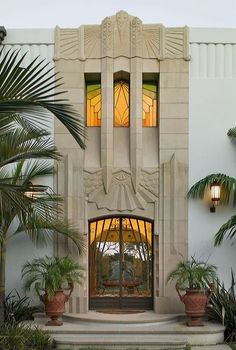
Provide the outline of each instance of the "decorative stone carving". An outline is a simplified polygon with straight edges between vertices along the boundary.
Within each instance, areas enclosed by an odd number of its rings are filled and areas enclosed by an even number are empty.
[[[86,170],[85,173],[85,190],[88,197],[88,201],[96,203],[96,204],[99,209],[105,208],[109,210],[124,211],[132,211],[138,208],[144,210],[148,202],[155,202],[158,196],[158,180],[159,174],[157,169],[150,171],[142,170],[138,189],[136,194],[134,191],[130,172],[126,170],[120,170],[113,173],[112,179],[108,193],[105,193],[102,177],[102,171],[100,170],[93,172]]]
[[[154,25],[144,25],[143,28],[142,33],[143,41],[142,39],[143,53],[143,57],[146,58],[160,58],[160,26]]]
[[[142,57],[142,21],[137,17],[135,17],[131,22],[131,55],[132,57],[137,56]]]
[[[165,58],[182,58],[184,53],[184,28],[165,28]]]
[[[111,17],[107,17],[103,20],[102,25],[102,56],[108,56],[112,57],[113,55],[113,29]],[[91,56],[90,58],[92,58]]]
[[[101,26],[99,25],[88,25],[84,27],[84,39],[85,53],[85,57],[101,58]]]
[[[64,29],[56,28],[56,52],[55,59],[63,58],[64,59],[84,59],[82,52],[85,51],[85,58],[95,58],[110,57],[115,58],[121,56],[130,58],[137,56],[145,58],[156,58],[160,60],[167,58],[173,59],[178,58],[189,59],[188,27],[172,28],[166,28],[160,24],[143,25],[139,18],[131,16],[124,11],[120,11],[115,16],[107,17],[103,20],[101,25],[92,25],[82,26],[78,29]]]
[[[61,58],[68,59],[78,59],[79,57],[79,30],[77,29],[62,29],[58,27],[56,27],[55,33],[56,37],[55,54],[55,58],[53,59],[57,60]]]
[[[123,11],[119,11],[116,15],[111,17],[111,18],[113,22],[114,39],[113,37],[114,42],[113,57],[125,56],[126,57],[130,56],[130,17],[127,12]]]

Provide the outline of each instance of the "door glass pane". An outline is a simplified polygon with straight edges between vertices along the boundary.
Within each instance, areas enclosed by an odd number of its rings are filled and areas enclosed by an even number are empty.
[[[100,220],[90,224],[90,296],[94,297],[103,296],[103,297],[110,296],[120,296],[120,243],[119,239],[120,235],[119,219],[113,218],[109,219]]]
[[[132,218],[107,218],[90,223],[90,297],[93,298],[114,297],[119,299],[122,306],[122,298],[133,297],[133,298],[152,297],[152,223],[143,220]]]
[[[122,219],[122,230],[123,234],[122,245],[122,250],[121,248],[123,258],[122,263],[122,296],[129,297],[152,297],[152,231],[151,223],[131,218],[126,219]]]

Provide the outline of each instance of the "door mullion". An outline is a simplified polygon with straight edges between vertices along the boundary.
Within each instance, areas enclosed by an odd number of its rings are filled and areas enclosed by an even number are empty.
[[[122,218],[120,218],[119,221],[119,233],[120,251],[120,308],[122,308],[122,304],[123,290],[123,257],[123,224]]]

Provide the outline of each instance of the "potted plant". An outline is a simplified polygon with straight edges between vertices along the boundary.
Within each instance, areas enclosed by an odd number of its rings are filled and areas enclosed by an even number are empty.
[[[22,277],[24,280],[24,286],[25,290],[30,290],[34,287],[45,307],[45,312],[51,319],[46,325],[58,326],[64,323],[57,318],[63,315],[65,308],[65,302],[69,299],[74,287],[74,283],[79,283],[80,285],[83,278],[82,268],[79,264],[68,257],[54,257],[56,256],[49,257],[47,256],[43,258],[37,258],[30,262],[25,263],[22,269]],[[65,289],[70,292],[67,294],[65,293]]]
[[[176,281],[176,289],[180,299],[185,305],[185,311],[189,319],[187,323],[188,326],[202,326],[202,318],[205,313],[207,304],[211,294],[211,289],[217,277],[216,272],[216,266],[209,264],[205,262],[196,260],[193,256],[191,259],[179,262],[176,268],[172,271],[170,273],[166,281]],[[185,290],[187,292],[182,296],[180,292],[181,290]]]

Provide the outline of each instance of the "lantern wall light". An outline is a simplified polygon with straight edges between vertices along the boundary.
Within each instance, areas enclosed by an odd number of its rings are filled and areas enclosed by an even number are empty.
[[[219,183],[213,183],[210,188],[211,194],[212,206],[210,208],[210,212],[213,213],[216,211],[216,206],[219,205],[220,199],[221,187]]]

